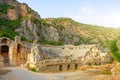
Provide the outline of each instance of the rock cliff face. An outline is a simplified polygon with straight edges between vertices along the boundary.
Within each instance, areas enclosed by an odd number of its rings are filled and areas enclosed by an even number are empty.
[[[106,45],[106,43],[114,37],[114,29],[108,28],[92,25],[84,24],[76,22],[74,20],[67,18],[53,18],[41,19],[40,15],[29,7],[27,4],[23,3],[19,3],[18,1],[14,0],[0,0],[0,31],[3,31],[1,32],[0,33],[0,37],[4,37],[3,36],[11,38],[12,37],[16,37],[14,36],[18,35],[25,39],[24,40],[32,42],[32,41],[36,40],[40,42],[42,44],[53,44],[57,45],[62,44],[70,44],[74,45],[87,44],[99,43],[105,45]],[[10,28],[9,30],[7,29]],[[6,27],[6,31],[5,29]],[[106,33],[107,32],[109,33]],[[9,35],[10,34],[12,35]]]
[[[29,40],[36,40],[34,39],[40,40],[41,31],[40,33],[41,29],[40,31],[40,27],[39,23],[38,25],[31,21],[32,20],[27,19],[25,21],[24,19],[21,23],[21,26],[15,30],[15,31],[19,33],[20,36],[24,36]]]
[[[17,24],[17,23],[21,25],[17,25],[16,28],[14,28],[13,32],[17,33],[16,32],[18,33],[16,34],[26,38],[28,40],[26,41],[31,41],[37,39],[39,40],[40,38],[41,33],[42,33],[40,29],[42,28],[40,28],[41,26],[40,21],[41,19],[39,14],[31,9],[32,8],[28,7],[28,5],[24,3],[20,3],[15,0],[2,0],[0,1],[1,7],[0,11],[1,15],[0,13],[1,20],[1,22],[3,18],[4,19],[8,21],[12,21],[14,25],[10,27],[15,27],[13,26]],[[9,25],[13,24],[11,23],[5,23],[5,21],[3,22],[6,24],[2,24],[2,21],[0,25],[1,26],[9,27]],[[20,21],[16,23],[15,21]],[[8,37],[10,36],[5,36]]]
[[[19,18],[19,16],[16,10],[14,9],[9,9],[7,13],[8,18],[11,20],[15,20]]]
[[[37,12],[32,11],[32,9],[28,7],[28,5],[23,3],[19,3],[19,7],[18,5],[17,8],[13,9],[8,9],[8,16],[10,20],[15,20],[19,18],[20,17],[22,17],[23,20],[21,20],[21,24],[16,30],[15,28],[15,32],[19,33],[20,36],[24,36],[25,37],[29,40],[31,41],[37,39],[39,40],[40,38],[40,32],[41,34],[40,30],[41,32],[40,28],[41,24],[40,26],[40,20],[39,22],[40,18],[40,17]],[[35,20],[39,19],[38,22],[37,22],[31,19],[37,19]]]
[[[61,37],[57,40],[64,42],[66,44],[71,44],[75,45],[84,44],[88,44],[99,43],[105,45],[107,44],[105,43],[114,38],[115,30],[111,28],[106,28],[102,26],[91,25],[80,23],[79,23],[69,18],[47,18],[42,20],[45,20],[46,24],[52,25],[53,27],[57,29],[57,32],[54,32],[54,34],[57,34],[58,31],[58,35],[54,36],[57,37]],[[45,38],[48,39],[48,38],[49,37]],[[44,26],[46,26],[45,24]],[[107,30],[107,34],[106,32]]]
[[[57,29],[52,26],[48,26],[50,27],[43,27],[42,32],[43,36],[46,40],[53,41],[59,41],[60,39],[60,37]]]
[[[8,4],[12,5],[18,2],[15,0],[0,0],[0,4]]]

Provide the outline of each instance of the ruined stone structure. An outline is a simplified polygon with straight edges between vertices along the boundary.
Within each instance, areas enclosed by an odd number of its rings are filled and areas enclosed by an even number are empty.
[[[3,67],[4,67],[4,60],[2,56],[0,54],[0,68]]]
[[[3,62],[6,64],[10,62],[9,57],[9,48],[11,42],[13,42],[9,39],[4,37],[2,38],[0,38],[0,52],[1,60],[3,57]]]
[[[29,43],[21,41],[21,38],[17,36],[16,36],[14,41],[9,39],[9,38],[4,37],[0,38],[0,64],[8,65],[13,66],[17,66],[23,64],[27,64],[27,68],[35,68],[39,70],[37,71],[42,71],[46,72],[51,71],[59,71],[76,70],[79,66],[84,65],[90,65],[103,64],[107,63],[111,61],[111,57],[109,56],[108,52],[102,52],[102,51],[99,46],[95,44],[93,45],[85,45],[75,46],[71,45],[57,46],[41,46],[40,44],[34,43]]]
[[[105,64],[111,61],[111,57],[109,56],[108,52],[104,53],[100,48],[100,46],[96,45],[85,45],[75,46],[71,45],[59,46],[42,46],[38,44],[35,44],[35,42],[31,48],[31,53],[29,54],[27,63],[29,64],[29,68],[33,68],[33,67],[38,69],[38,71],[48,72],[50,71],[54,72],[63,71],[74,70],[78,69],[81,65],[100,65]]]
[[[25,64],[27,60],[27,56],[26,58],[27,54],[26,52],[27,52],[30,50],[26,50],[28,48],[24,47],[23,44],[24,42],[21,41],[20,37],[16,36],[18,37],[15,37],[15,41],[11,40],[8,38],[4,37],[0,38],[0,55],[3,59],[4,65],[17,66],[18,65]],[[25,51],[24,49],[25,48]]]

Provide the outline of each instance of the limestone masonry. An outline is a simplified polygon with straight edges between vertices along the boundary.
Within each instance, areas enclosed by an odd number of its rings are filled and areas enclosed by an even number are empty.
[[[48,70],[48,72],[50,67],[46,67],[49,65],[53,66],[52,68],[52,70],[54,66],[58,72],[61,68],[62,65],[62,67],[69,66],[69,65],[74,67],[80,65],[91,65],[89,64],[96,65],[96,64],[99,65],[104,64],[110,62],[111,62],[111,58],[108,53],[106,50],[106,52],[101,50],[100,46],[95,44],[91,45],[85,45],[75,46],[71,45],[57,46],[43,46],[39,44],[35,43],[30,43],[22,41],[20,37],[16,36],[15,39],[15,41],[8,39],[10,38],[4,37],[0,38],[0,64],[2,64],[1,66],[5,65],[16,66],[23,65],[27,67],[28,68],[32,68],[34,67],[38,69],[39,70],[44,70],[40,68],[46,68],[45,70],[49,69]]]

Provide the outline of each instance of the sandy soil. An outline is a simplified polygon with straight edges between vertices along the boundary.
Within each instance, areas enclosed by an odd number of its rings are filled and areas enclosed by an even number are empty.
[[[17,67],[7,67],[9,68],[5,68],[1,71],[0,72],[1,72],[0,79],[1,80],[87,80],[92,76],[90,76],[87,74],[83,72],[78,71],[72,72],[66,72],[62,73],[64,72],[60,73],[37,73],[27,70],[23,68]]]
[[[100,75],[91,74],[81,71],[68,72],[54,73],[38,73],[27,70],[23,68],[17,67],[6,67],[8,68],[3,68],[2,71],[0,69],[0,80],[89,80],[93,79],[91,80],[95,79],[96,80],[95,78],[97,75],[97,77]]]

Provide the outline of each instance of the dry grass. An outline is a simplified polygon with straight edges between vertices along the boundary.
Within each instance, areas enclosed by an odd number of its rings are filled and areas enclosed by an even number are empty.
[[[99,76],[91,78],[90,80],[120,80],[120,76],[116,75],[112,76],[114,75],[110,76]]]
[[[103,75],[111,75],[112,74],[110,70],[100,70],[100,72],[99,73]]]
[[[99,67],[97,66],[82,66],[78,69],[84,71],[87,69],[99,69]]]
[[[105,70],[110,70],[114,67],[113,66],[112,64],[105,64],[107,65],[95,66],[82,66],[78,69],[84,71],[87,69],[92,69]]]

